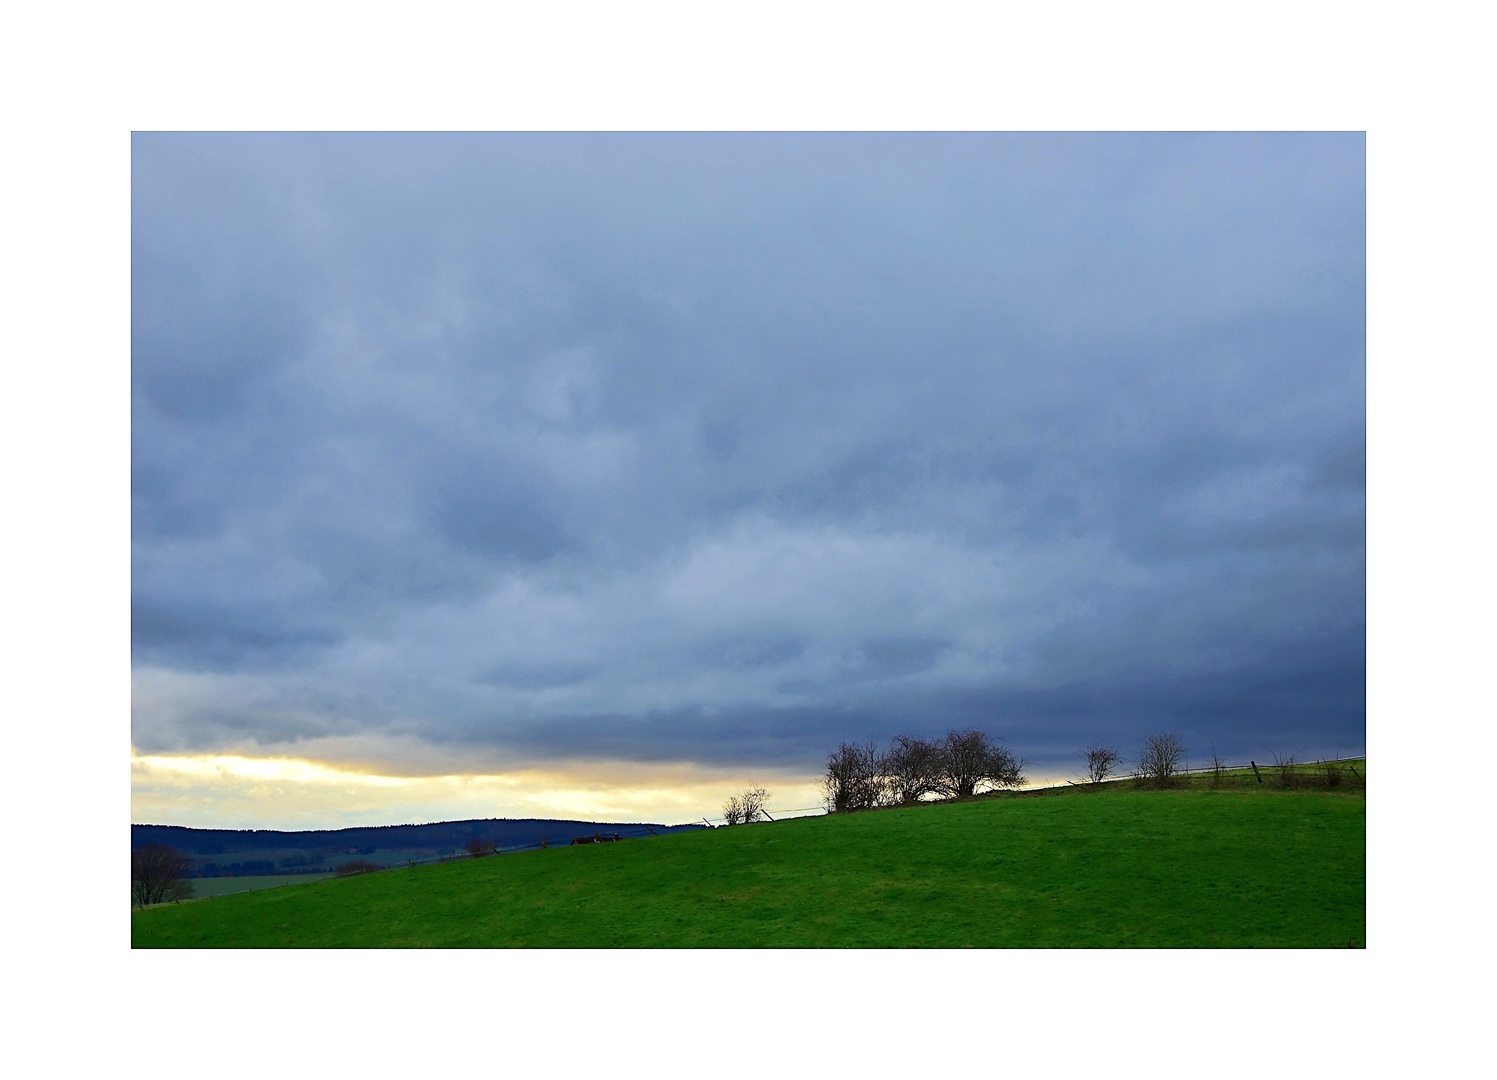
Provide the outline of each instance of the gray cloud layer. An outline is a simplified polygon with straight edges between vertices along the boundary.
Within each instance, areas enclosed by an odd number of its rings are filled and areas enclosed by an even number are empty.
[[[1213,136],[752,135],[135,136],[133,158],[133,600],[136,746],[154,752],[383,732],[525,761],[572,755],[811,765],[838,739],[980,722],[1042,760],[1085,740],[1172,725],[1228,751],[1283,744],[1310,754],[1364,743],[1365,160],[1361,135]]]

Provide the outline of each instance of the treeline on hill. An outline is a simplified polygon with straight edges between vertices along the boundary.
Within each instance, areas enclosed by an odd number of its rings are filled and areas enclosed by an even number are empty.
[[[300,860],[286,859],[275,860],[267,859],[238,861],[230,863],[208,862],[194,866],[190,876],[203,878],[249,876],[269,876],[273,875],[322,872],[326,869],[324,856],[318,856],[314,865],[310,859],[304,858]]]
[[[1025,762],[978,729],[951,732],[939,742],[899,734],[884,748],[874,741],[842,744],[829,756],[822,784],[827,812],[843,812],[913,804],[934,799],[959,798],[1023,786]],[[1127,760],[1116,745],[1092,744],[1083,753],[1088,781],[1096,788],[1124,772],[1138,786],[1162,788],[1178,785],[1186,775],[1186,747],[1174,731],[1148,734],[1136,758]],[[1354,763],[1325,760],[1301,764],[1292,753],[1273,752],[1271,765],[1250,761],[1251,774],[1228,766],[1213,748],[1208,767],[1191,771],[1211,786],[1245,782],[1287,788],[1314,786],[1329,788],[1366,786]],[[763,789],[752,789],[729,801],[728,823],[756,820],[754,811],[762,805]]]
[[[895,736],[886,750],[876,742],[843,743],[829,756],[822,784],[827,812],[847,812],[887,806],[908,805],[934,798],[964,798],[987,791],[1020,787],[1025,781],[1022,769],[1026,763],[981,730],[950,731],[945,738],[937,742],[905,735]]]
[[[886,750],[875,741],[841,744],[829,758],[822,782],[824,808],[830,813],[841,813],[912,804],[939,798],[962,798],[993,790],[1020,787],[1025,781],[1022,769],[1026,763],[979,729],[951,730],[943,740],[933,741],[906,735],[896,735]],[[723,807],[726,825],[748,824],[768,817],[766,809],[769,793],[761,786],[753,786],[731,797]]]

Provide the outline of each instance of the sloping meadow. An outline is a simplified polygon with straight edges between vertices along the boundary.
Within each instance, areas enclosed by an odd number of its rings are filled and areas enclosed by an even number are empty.
[[[1112,785],[1033,797],[1008,796],[750,825],[607,844],[524,852],[296,885],[133,912],[132,944],[141,947],[1365,947],[1365,795],[1311,790],[1142,790]]]

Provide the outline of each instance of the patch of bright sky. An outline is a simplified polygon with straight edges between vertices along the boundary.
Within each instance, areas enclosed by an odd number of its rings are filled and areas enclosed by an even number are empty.
[[[432,776],[389,776],[298,758],[261,758],[229,754],[183,755],[136,755],[132,755],[132,822],[169,823],[196,827],[310,829],[499,817],[551,817],[593,820],[681,823],[719,814],[726,798],[750,783],[761,783],[771,791],[771,810],[818,806],[819,788],[815,777],[763,774],[752,777],[687,766],[646,770],[623,763],[590,763],[571,769],[529,769],[497,774],[455,774]]]

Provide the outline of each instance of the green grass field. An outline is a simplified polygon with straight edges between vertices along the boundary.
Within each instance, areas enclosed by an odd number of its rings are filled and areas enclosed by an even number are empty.
[[[1357,793],[1264,789],[1145,791],[1123,784],[1033,797],[1011,797],[777,822],[602,845],[529,852],[317,882],[134,911],[133,947],[1358,947],[1365,946],[1365,796]]]

